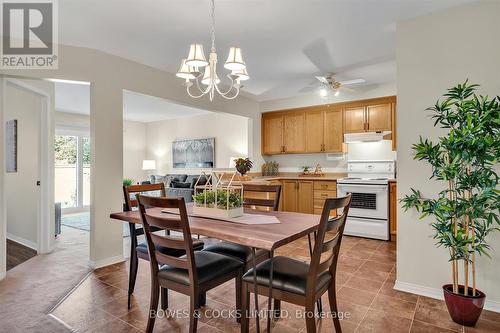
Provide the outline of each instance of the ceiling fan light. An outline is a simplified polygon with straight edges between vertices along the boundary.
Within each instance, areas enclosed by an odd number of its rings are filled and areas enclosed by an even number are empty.
[[[250,80],[248,79],[250,78],[247,72],[246,68],[239,70],[232,71],[231,75],[233,75],[237,76],[240,81]]]
[[[195,77],[196,76],[191,73],[194,72],[194,68],[191,67],[186,64],[186,59],[182,59],[182,61],[179,69],[177,73],[176,74],[177,77],[185,79],[194,79]]]
[[[209,85],[211,81],[211,68],[210,66],[206,66],[205,69],[204,75],[201,81],[201,83],[205,85]],[[221,82],[217,74],[215,74],[215,84],[219,84]]]
[[[204,67],[208,65],[208,62],[205,57],[202,44],[191,44],[188,56],[186,60],[186,64],[189,66],[194,67]]]
[[[334,94],[334,96],[339,96],[340,92],[339,90],[336,90]]]
[[[321,88],[319,91],[320,96],[322,97],[326,97],[328,94],[328,92],[326,88]]]
[[[238,47],[231,47],[229,53],[228,57],[224,65],[225,68],[229,70],[234,71],[242,70],[246,68],[246,65],[244,61],[243,61],[241,49]]]

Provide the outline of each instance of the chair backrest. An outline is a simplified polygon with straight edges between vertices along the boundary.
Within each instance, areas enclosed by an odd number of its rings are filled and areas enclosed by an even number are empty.
[[[314,248],[311,260],[307,285],[307,292],[314,292],[318,275],[328,270],[330,271],[334,278],[342,238],[346,220],[351,202],[351,193],[344,197],[326,199],[322,213],[318,230],[316,235]],[[342,209],[342,214],[332,218],[330,218],[331,211],[335,209]]]
[[[166,197],[165,187],[164,183],[158,183],[156,184],[149,184],[137,185],[123,186],[123,190],[125,203],[125,211],[131,211],[133,207],[138,207],[137,200],[132,195],[139,193],[155,192],[160,191],[160,197]]]
[[[193,245],[184,198],[176,198],[154,197],[139,194],[137,197],[138,204],[144,231],[146,238],[152,272],[153,276],[157,275],[159,265],[168,265],[172,267],[188,270],[190,281],[192,286],[197,285],[197,276],[196,272]],[[156,251],[156,246],[160,246],[175,249],[186,251],[186,258],[181,258],[172,256]],[[162,216],[156,209],[156,214],[148,213],[148,209],[156,207],[177,209],[180,215],[164,213]],[[182,238],[163,235],[153,233],[153,227],[167,231],[177,231],[182,233]]]
[[[281,185],[267,185],[247,184],[243,184],[243,189],[244,193],[247,192],[262,193],[266,193],[268,197],[270,196],[271,198],[244,198],[243,206],[249,206],[266,207],[270,208],[275,211],[278,210],[281,191]]]

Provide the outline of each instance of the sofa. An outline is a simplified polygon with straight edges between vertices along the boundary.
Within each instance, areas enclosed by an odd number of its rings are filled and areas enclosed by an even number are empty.
[[[192,197],[194,193],[194,188],[197,181],[200,175],[174,174],[168,174],[164,175],[150,175],[150,184],[159,183],[163,182],[165,184],[166,196],[169,197],[183,197],[186,202],[192,202]],[[203,176],[198,183],[198,185],[203,185],[207,182],[206,177]]]

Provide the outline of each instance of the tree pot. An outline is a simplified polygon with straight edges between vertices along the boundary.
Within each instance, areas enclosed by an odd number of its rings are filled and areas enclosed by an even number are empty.
[[[476,289],[476,296],[472,296],[472,288],[468,288],[470,296],[463,296],[464,286],[459,284],[459,294],[453,293],[453,284],[447,284],[442,287],[443,289],[445,301],[450,315],[454,322],[458,323],[458,324],[471,327],[475,325],[481,314],[485,301],[486,295],[481,291]]]

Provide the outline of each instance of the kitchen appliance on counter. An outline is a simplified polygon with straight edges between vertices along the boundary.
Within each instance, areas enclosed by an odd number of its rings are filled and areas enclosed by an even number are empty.
[[[352,197],[351,204],[344,231],[345,235],[359,236],[384,240],[390,240],[389,223],[389,196],[388,185],[389,179],[395,179],[395,161],[389,160],[365,161],[366,160],[348,161],[348,177],[337,180],[337,196],[341,197],[351,193]]]

